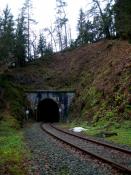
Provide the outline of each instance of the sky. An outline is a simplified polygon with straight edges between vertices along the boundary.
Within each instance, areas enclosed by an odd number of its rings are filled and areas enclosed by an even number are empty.
[[[32,0],[33,6],[32,13],[33,11],[33,19],[34,19],[38,22],[36,26],[34,27],[37,32],[41,31],[44,28],[51,26],[51,23],[54,23],[55,18],[55,14],[56,0]],[[72,33],[72,37],[75,39],[77,35],[77,30],[76,30],[78,15],[79,17],[79,9],[82,8],[84,10],[88,9],[90,1],[91,0],[66,0],[67,4],[68,4],[67,9],[67,15],[71,29]],[[8,4],[11,9],[12,14],[13,14],[16,18],[18,14],[25,1],[26,0],[0,0],[0,13],[4,9],[7,4]]]

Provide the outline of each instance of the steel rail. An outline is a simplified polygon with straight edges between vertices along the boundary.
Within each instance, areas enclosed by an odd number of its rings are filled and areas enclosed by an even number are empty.
[[[44,127],[42,123],[41,126],[40,124],[42,130],[43,130],[50,135],[64,143],[71,146],[72,147],[73,147],[78,150],[84,153],[94,157],[95,158],[101,161],[103,161],[103,162],[108,164],[115,168],[118,168],[116,169],[120,170],[125,173],[130,174],[131,174],[131,169],[124,166],[108,159],[100,156],[94,153],[88,151],[84,149],[77,145],[75,145],[72,143],[68,142],[59,136],[58,136],[55,134],[51,132],[45,128]],[[52,127],[52,125],[50,125],[48,126]],[[66,134],[68,134],[67,132]]]
[[[122,151],[120,152],[126,153],[130,155],[131,155],[131,150],[129,150],[122,148],[121,147],[112,145],[108,143],[105,143],[101,141],[95,140],[97,139],[90,138],[86,136],[86,137],[75,134],[68,131],[66,131],[53,125],[52,123],[51,125],[52,127],[57,130],[66,134],[68,134],[76,137],[86,141],[91,141],[89,142],[95,143],[99,145],[105,146],[109,148],[111,148],[115,150]]]

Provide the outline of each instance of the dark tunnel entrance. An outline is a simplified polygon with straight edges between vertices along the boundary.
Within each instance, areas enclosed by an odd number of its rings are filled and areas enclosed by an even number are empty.
[[[55,122],[59,122],[60,119],[59,110],[58,104],[53,100],[51,99],[46,99],[42,100],[38,105],[37,114],[37,121],[42,121],[48,123],[46,122],[51,122],[51,123]]]

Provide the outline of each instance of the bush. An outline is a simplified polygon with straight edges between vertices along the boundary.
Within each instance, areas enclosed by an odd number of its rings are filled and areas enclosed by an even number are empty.
[[[21,123],[23,119],[24,111],[23,109],[25,105],[26,101],[24,96],[24,92],[22,88],[13,84],[9,79],[8,81],[8,76],[4,75],[1,75],[0,78],[0,83],[2,87],[4,90],[4,97],[3,95],[4,100],[6,103],[6,105],[3,105],[1,109],[4,111],[8,110],[8,112],[10,112],[12,116],[13,116]]]

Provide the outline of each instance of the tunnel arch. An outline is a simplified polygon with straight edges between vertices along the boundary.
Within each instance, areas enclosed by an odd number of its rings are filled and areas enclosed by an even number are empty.
[[[58,104],[52,99],[48,98],[45,99],[39,102],[37,110],[37,121],[42,121],[46,123],[48,122],[52,123],[55,122],[59,122],[60,119],[59,110]]]

